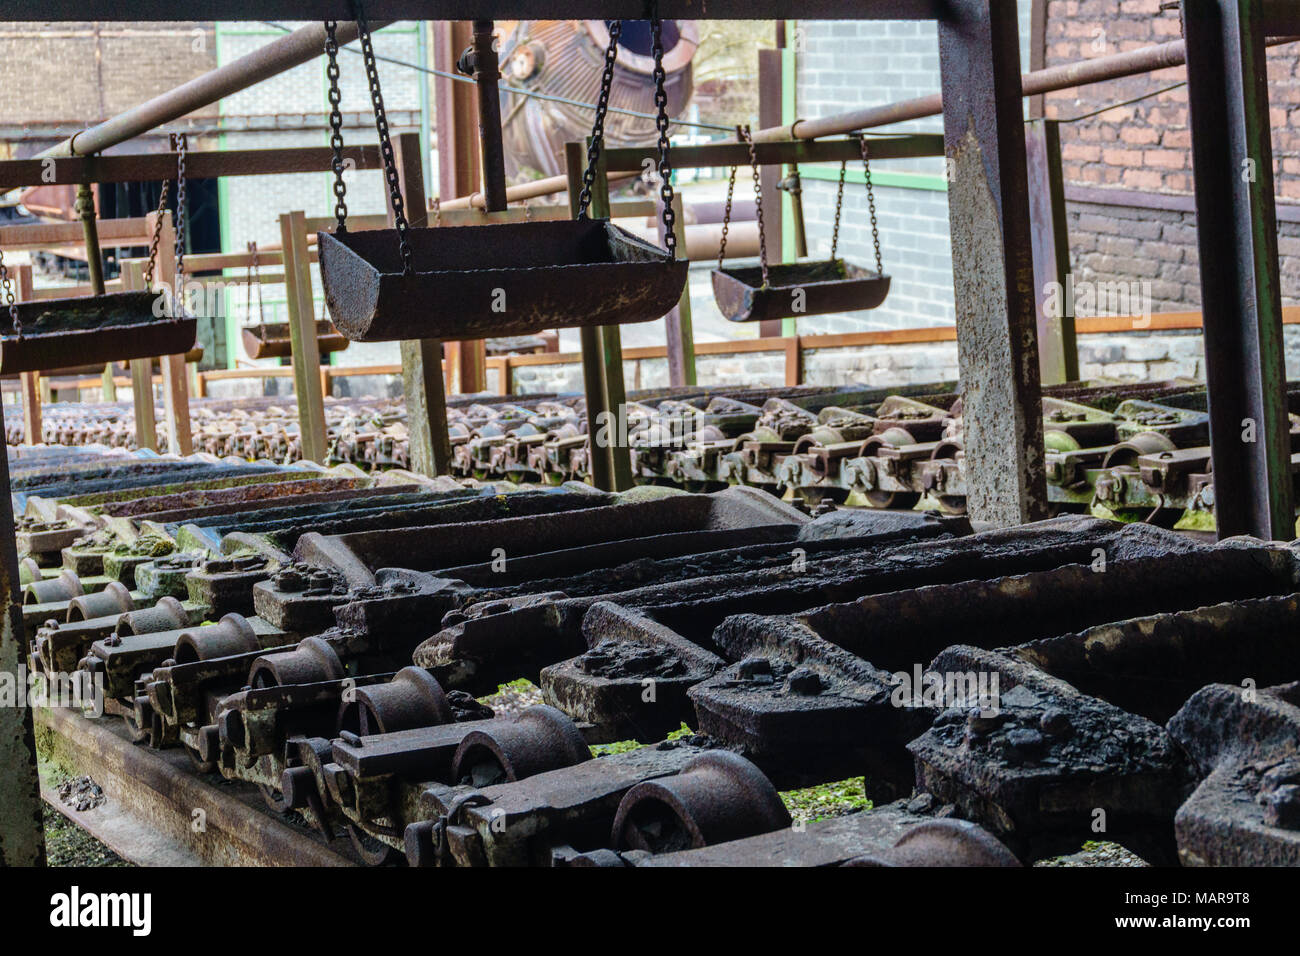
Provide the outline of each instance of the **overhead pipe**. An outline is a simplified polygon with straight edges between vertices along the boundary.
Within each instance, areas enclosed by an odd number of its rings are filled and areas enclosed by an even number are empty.
[[[1186,63],[1185,41],[1178,40],[1111,55],[1067,63],[1022,74],[1022,96],[1032,96],[1182,65]],[[831,136],[943,114],[941,94],[936,94],[818,118],[797,120],[790,124],[760,130],[753,134],[753,142],[775,142]],[[1300,39],[1294,36],[1266,38],[1266,46],[1274,46]]]
[[[223,66],[217,68],[98,124],[83,130],[39,154],[37,158],[83,156],[98,153],[186,115],[313,59],[324,52],[325,34],[323,24],[317,23],[289,33]],[[340,47],[357,38],[357,29],[354,21],[339,22],[336,33]],[[382,21],[370,25],[375,32],[393,21]]]

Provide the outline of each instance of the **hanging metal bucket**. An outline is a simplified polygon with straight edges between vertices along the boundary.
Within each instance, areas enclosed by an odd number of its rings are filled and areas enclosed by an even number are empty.
[[[242,339],[246,353],[253,359],[289,357],[292,353],[290,328],[288,323],[261,323],[242,328]],[[345,350],[351,342],[327,320],[317,320],[315,333],[319,353],[324,354]]]
[[[713,270],[712,277],[715,300],[724,317],[734,322],[751,322],[876,308],[885,300],[890,287],[890,277],[856,266],[841,259],[772,264],[768,269],[769,285],[763,288],[761,267],[727,267]]]
[[[419,271],[404,277],[395,229],[319,235],[320,272],[330,314],[336,327],[351,341],[386,341],[427,338],[457,340],[528,334],[544,329],[645,322],[663,316],[677,303],[687,278],[688,260],[674,260],[663,250],[603,220],[584,219],[410,230],[412,257]]]
[[[0,308],[0,322],[4,322],[0,346],[0,374],[46,370],[66,366],[70,359],[87,364],[100,366],[115,361],[185,353],[195,345],[197,322],[193,317],[172,318],[153,314],[159,292],[133,291],[75,298],[42,300],[16,303],[23,334],[18,338],[8,320],[8,311]]]

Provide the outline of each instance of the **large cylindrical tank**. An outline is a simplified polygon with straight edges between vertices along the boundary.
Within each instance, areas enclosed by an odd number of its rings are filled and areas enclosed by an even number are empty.
[[[597,101],[609,34],[607,22],[602,20],[517,21],[500,41],[503,84],[587,103]],[[593,109],[502,92],[502,120],[508,177],[515,181],[564,173],[563,144],[589,135],[594,118]],[[623,21],[609,103],[611,107],[649,114],[655,113],[651,32],[649,21]],[[691,62],[700,41],[694,20],[665,20],[662,31],[669,116],[678,116],[688,104],[693,91]],[[610,110],[605,121],[606,144],[615,147],[653,144],[658,139],[654,121]]]

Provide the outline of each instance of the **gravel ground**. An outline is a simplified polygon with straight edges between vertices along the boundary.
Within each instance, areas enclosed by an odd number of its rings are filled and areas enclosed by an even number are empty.
[[[497,693],[479,699],[481,703],[492,708],[498,717],[518,712],[532,706],[543,703],[541,690],[526,679],[519,679],[508,684],[500,685]]]
[[[1041,867],[1145,867],[1149,865],[1130,851],[1116,843],[1089,841],[1077,853],[1038,861],[1033,865]]]
[[[47,860],[49,866],[70,867],[127,867],[132,865],[120,857],[98,840],[48,804],[43,804]]]

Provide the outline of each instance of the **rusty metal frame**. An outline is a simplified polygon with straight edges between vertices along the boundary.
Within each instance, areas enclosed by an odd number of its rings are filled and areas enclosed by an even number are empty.
[[[1183,0],[1182,14],[1187,46],[1189,101],[1206,362],[1217,529],[1220,538],[1245,533],[1268,539],[1292,539],[1295,535],[1290,429],[1284,388],[1285,370],[1265,47],[1266,17],[1282,7],[1257,0]],[[1300,29],[1300,15],[1278,26]]]

